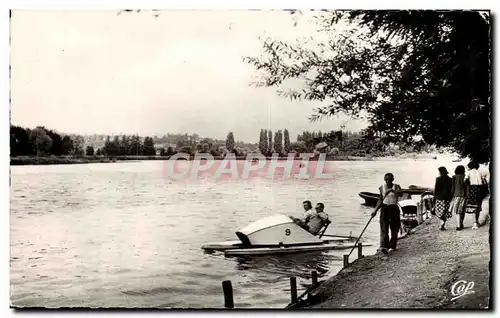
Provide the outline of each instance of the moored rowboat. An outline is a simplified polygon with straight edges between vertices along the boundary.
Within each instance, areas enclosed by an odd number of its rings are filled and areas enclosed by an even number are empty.
[[[380,194],[376,193],[366,192],[360,192],[358,195],[365,200],[365,204],[366,206],[375,207],[380,199]]]
[[[409,190],[417,191],[426,192],[428,191],[433,192],[434,190],[433,188],[420,186],[414,185],[410,185],[409,188]]]
[[[411,186],[410,184],[409,189],[401,189],[402,195],[403,193],[403,198],[408,198],[412,196],[410,195],[421,195],[425,193],[430,193],[431,195],[435,191],[431,188],[420,187],[412,185]],[[380,198],[380,194],[378,193],[364,192],[360,192],[358,195],[365,200],[365,205],[367,206],[374,207],[378,204],[377,203]]]

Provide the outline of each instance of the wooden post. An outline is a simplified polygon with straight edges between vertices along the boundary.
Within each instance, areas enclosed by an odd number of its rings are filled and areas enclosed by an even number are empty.
[[[223,281],[222,284],[224,295],[224,306],[227,308],[234,308],[233,293],[232,284],[230,280],[226,280],[228,281]]]
[[[349,262],[349,256],[350,255],[347,254],[343,255],[343,266],[346,267],[348,266]]]
[[[297,301],[297,292],[296,277],[290,277],[291,296],[291,302],[294,303]]]
[[[363,257],[362,250],[362,243],[360,243],[362,242],[358,243],[358,259],[362,258]]]
[[[317,271],[312,271],[312,283],[313,285],[317,284],[318,280],[318,278]]]

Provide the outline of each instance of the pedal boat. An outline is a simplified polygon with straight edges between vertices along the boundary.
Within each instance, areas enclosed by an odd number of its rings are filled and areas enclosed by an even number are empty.
[[[222,252],[227,256],[260,255],[265,255],[282,254],[315,251],[348,249],[352,248],[357,238],[352,236],[330,235],[324,234],[330,223],[329,221],[320,231],[318,235],[314,235],[297,225],[288,216],[282,215],[274,215],[255,221],[235,233],[239,240],[211,243],[203,245],[202,249],[208,252],[213,252],[217,251]],[[371,246],[371,244],[362,244],[365,246]],[[328,239],[323,239],[323,237],[328,237]]]

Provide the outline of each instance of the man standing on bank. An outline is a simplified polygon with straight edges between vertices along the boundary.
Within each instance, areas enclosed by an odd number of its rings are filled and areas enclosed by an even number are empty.
[[[385,183],[379,187],[381,197],[374,212],[372,213],[372,217],[375,217],[379,207],[381,208],[380,219],[380,246],[379,250],[386,254],[396,251],[398,234],[400,229],[400,211],[398,205],[398,200],[402,195],[401,188],[398,184],[394,184],[394,175],[391,173],[387,173],[384,177]],[[391,232],[391,237],[389,241],[389,228]]]

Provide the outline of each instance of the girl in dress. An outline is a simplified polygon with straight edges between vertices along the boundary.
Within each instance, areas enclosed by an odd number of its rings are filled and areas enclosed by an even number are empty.
[[[455,168],[455,174],[452,178],[452,189],[451,187],[452,199],[450,205],[450,213],[456,215],[457,221],[457,226],[456,230],[459,231],[463,229],[463,221],[465,216],[466,196],[465,171],[464,166],[460,165]]]
[[[475,221],[472,229],[477,229],[479,225],[479,216],[481,209],[483,199],[487,196],[488,188],[488,183],[486,174],[482,171],[479,171],[479,164],[475,161],[471,161],[468,165],[469,170],[465,176],[465,180],[468,185],[468,189],[467,204],[466,208],[467,212],[471,212],[475,214]]]
[[[445,230],[445,224],[447,219],[451,217],[451,214],[449,210],[451,198],[451,194],[452,180],[448,175],[448,170],[444,167],[440,167],[438,168],[440,176],[436,178],[435,187],[435,202],[436,200],[435,209],[435,213],[442,221],[440,230]]]

